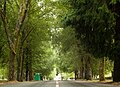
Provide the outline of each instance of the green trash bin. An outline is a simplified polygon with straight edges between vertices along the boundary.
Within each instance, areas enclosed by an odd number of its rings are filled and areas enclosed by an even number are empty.
[[[39,73],[35,73],[34,78],[35,81],[39,81],[40,79],[40,74]]]

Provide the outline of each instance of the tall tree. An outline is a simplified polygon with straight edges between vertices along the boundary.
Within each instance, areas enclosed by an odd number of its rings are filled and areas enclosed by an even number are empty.
[[[114,63],[114,70],[113,81],[116,82],[120,82],[120,73],[119,75],[120,71],[119,67],[120,65],[120,53],[119,55],[120,49],[120,25],[119,27],[120,21],[120,1],[119,0],[115,0],[111,6],[110,9],[114,12],[115,12],[116,15],[115,16],[116,21],[115,28],[114,41],[115,39],[114,45],[114,49],[113,47],[114,51],[114,58],[115,56]]]
[[[9,46],[10,51],[9,66],[9,74],[8,78],[11,82],[11,80],[15,80],[15,74],[14,76],[15,68],[15,60],[18,46],[19,38],[22,26],[26,16],[27,12],[30,2],[30,0],[26,0],[16,1],[17,2],[19,3],[16,3],[16,7],[17,5],[19,9],[19,12],[15,14],[19,14],[17,16],[16,23],[13,23],[17,25],[16,26],[15,25],[11,31],[10,26],[12,25],[9,25],[11,20],[9,19],[8,14],[8,8],[12,2],[13,1],[9,1],[9,2],[6,0],[4,0],[3,6],[1,6],[0,11],[0,13],[4,27],[6,34]],[[13,30],[14,34],[11,33]]]

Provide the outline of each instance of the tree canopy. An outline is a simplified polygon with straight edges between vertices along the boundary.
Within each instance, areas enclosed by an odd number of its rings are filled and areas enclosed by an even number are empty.
[[[114,71],[113,76],[113,81],[118,82],[120,81],[120,74],[119,76],[120,71],[119,67],[120,63],[120,57],[119,53],[120,49],[120,32],[119,28],[120,20],[120,0],[106,0],[102,1],[96,0],[13,0],[1,0],[0,3],[0,44],[0,69],[4,67],[9,69],[5,71],[9,74],[7,79],[10,81],[15,80],[21,81],[26,80],[33,80],[34,73],[40,73],[44,77],[48,77],[55,68],[57,68],[57,73],[68,72],[70,73],[74,71],[76,80],[77,78],[90,80],[98,75],[100,76],[100,71],[103,71],[102,74]],[[103,70],[99,70],[101,66]],[[113,60],[114,62],[114,70],[113,67]],[[111,67],[110,69],[107,67]]]

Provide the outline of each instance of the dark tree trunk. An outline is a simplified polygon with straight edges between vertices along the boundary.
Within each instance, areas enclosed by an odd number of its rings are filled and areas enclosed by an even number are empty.
[[[120,82],[120,58],[116,56],[114,62],[114,67],[113,78],[113,82]]]
[[[25,61],[26,65],[25,63],[26,73],[26,81],[29,81],[29,58],[28,54],[29,56],[29,51],[27,47],[26,48],[26,57]]]
[[[31,50],[29,49],[29,47],[26,47],[26,81],[28,81],[28,80],[30,81],[33,80],[33,72],[32,72],[32,56],[31,56]],[[28,45],[27,45],[28,46]]]
[[[29,81],[29,72],[28,63],[26,63],[26,81]]]
[[[18,61],[19,61],[21,60],[17,60],[17,62],[18,63],[17,70],[17,81],[20,81],[20,62],[18,62]]]
[[[32,68],[30,68],[29,75],[29,81],[32,81],[33,79],[33,75]]]
[[[32,81],[33,80],[33,76],[32,67],[32,57],[30,57],[30,61],[28,62],[30,62],[29,67],[29,80]]]
[[[75,70],[74,74],[75,72],[75,80],[79,79],[78,78],[78,70]]]
[[[116,12],[118,16],[116,17],[116,21],[115,34],[115,52],[114,57],[115,55],[114,66],[114,71],[113,78],[113,82],[120,82],[120,4],[118,1],[116,5],[115,3],[115,7],[113,8],[115,8],[115,12]]]
[[[84,79],[84,78],[85,74],[84,76],[85,72],[85,68],[84,64],[85,66],[84,62],[84,58],[82,56],[81,60],[81,64],[80,71],[80,79]]]
[[[99,68],[99,79],[100,81],[104,81],[105,80],[104,73],[105,62],[104,58],[101,58],[99,62],[100,63]]]
[[[120,2],[118,1],[117,0],[116,4],[111,4],[109,7],[109,8],[111,11],[116,13],[115,17],[116,21],[115,30],[115,37],[114,35],[115,39],[115,45],[113,55],[114,53],[114,59],[115,57],[114,61],[114,65],[113,78],[113,82],[120,82]]]

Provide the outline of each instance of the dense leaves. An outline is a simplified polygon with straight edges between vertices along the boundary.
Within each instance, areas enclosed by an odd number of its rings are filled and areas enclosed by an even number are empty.
[[[110,0],[105,1],[93,0],[76,0],[70,1],[72,0],[66,0],[68,7],[67,6],[68,10],[69,10],[67,16],[66,14],[63,20],[64,24],[64,26],[70,26],[73,28],[75,28],[76,32],[79,35],[76,37],[80,38],[80,39],[84,46],[86,50],[86,51],[99,58],[104,57],[114,58],[115,62],[114,69],[114,81],[120,81],[120,80],[116,78],[120,76],[118,73],[120,71],[117,66],[119,66],[120,64],[118,61],[119,61],[119,54],[118,56],[119,50],[119,33],[118,35],[119,29],[119,14],[120,16],[119,9],[119,4],[120,2],[115,0],[116,1]]]
[[[0,55],[1,53],[0,60],[1,64],[5,63],[6,66],[6,64],[10,66],[9,69],[9,76],[8,80],[13,80],[17,79],[18,81],[22,81],[25,79],[24,74],[26,74],[26,80],[33,80],[33,73],[40,73],[44,76],[48,76],[52,70],[53,69],[52,65],[53,65],[51,46],[51,30],[53,22],[55,18],[54,13],[55,9],[54,11],[55,5],[54,7],[55,2],[48,0],[38,1],[40,0],[23,0],[21,1],[17,0],[13,1],[1,0],[0,7],[0,15],[2,19],[1,21],[0,19],[0,27],[1,31],[0,36],[1,39],[0,44],[1,49],[0,50]],[[17,76],[15,76],[15,72],[17,71]],[[10,54],[12,56],[6,55],[10,53]],[[9,46],[9,50],[7,49]],[[8,43],[6,42],[7,40],[8,42]],[[51,61],[48,60],[52,59],[51,60]],[[6,37],[1,37],[4,36]],[[6,32],[6,36],[5,34]]]
[[[82,0],[84,1],[71,1],[72,11],[70,9],[70,14],[69,12],[67,16],[65,16],[65,23],[67,26],[71,26],[75,28],[75,29],[78,34],[78,39],[79,37],[87,48],[88,52],[90,52],[95,55],[101,57],[108,56],[111,49],[113,42],[114,27],[113,29],[114,21],[114,17],[112,13],[108,10],[106,3],[102,2],[104,3],[101,4],[94,0],[95,1],[88,1]]]
[[[9,70],[8,75],[8,80],[13,80],[17,79],[18,81],[29,80],[33,80],[33,73],[40,73],[40,75],[44,77],[49,76],[55,66],[57,74],[62,72],[71,73],[75,72],[75,79],[79,78],[84,79],[91,80],[93,76],[94,78],[98,76],[100,67],[102,66],[104,68],[104,63],[106,63],[105,68],[105,73],[111,72],[113,67],[112,63],[109,59],[115,60],[115,65],[114,69],[115,73],[114,81],[119,81],[119,79],[116,80],[115,77],[117,77],[119,69],[118,65],[119,65],[119,50],[119,18],[120,20],[119,13],[119,1],[115,0],[107,0],[103,1],[95,0],[41,0],[17,0],[13,1],[5,0],[1,0],[0,3],[0,34],[0,63],[1,67],[9,66]],[[104,69],[101,70],[104,74]],[[103,59],[103,62],[100,61]],[[17,72],[17,74],[14,73]]]

